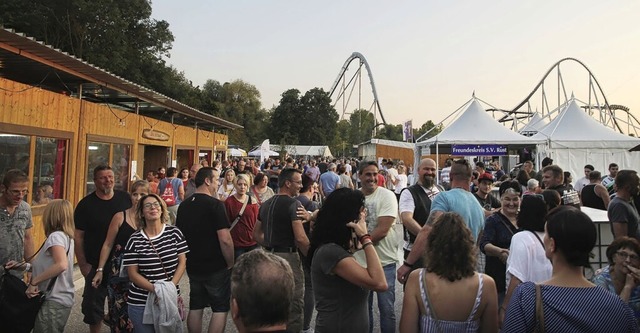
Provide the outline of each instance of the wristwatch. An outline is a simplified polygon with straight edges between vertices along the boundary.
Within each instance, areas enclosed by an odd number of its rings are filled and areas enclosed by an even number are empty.
[[[99,268],[98,269],[97,267],[96,272],[103,272],[103,268],[101,267]]]

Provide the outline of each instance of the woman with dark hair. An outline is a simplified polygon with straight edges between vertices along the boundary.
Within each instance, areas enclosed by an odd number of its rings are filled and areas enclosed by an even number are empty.
[[[589,256],[596,243],[597,233],[595,225],[588,216],[575,207],[562,206],[550,212],[545,229],[544,241],[547,257],[553,264],[553,273],[550,279],[540,284],[526,282],[517,287],[508,308],[502,332],[638,332],[638,326],[631,310],[619,297],[589,282],[583,275],[583,267],[589,267]]]
[[[369,290],[384,291],[388,288],[380,260],[374,247],[365,222],[366,215],[363,192],[341,187],[331,193],[318,213],[312,234],[308,260],[311,260],[311,274],[317,313],[315,331],[319,333],[326,332],[369,332],[368,301]],[[361,267],[352,256],[356,250],[364,251],[368,268]]]
[[[506,282],[507,289],[505,297],[500,309],[501,319],[503,318],[506,307],[516,287],[523,282],[531,281],[536,283],[548,280],[551,276],[552,272],[552,267],[551,263],[545,254],[545,247],[543,241],[545,220],[547,213],[547,208],[545,203],[540,196],[534,195],[527,195],[522,198],[520,206],[520,210],[517,216],[517,223],[520,231],[513,236],[512,238],[507,261]]]
[[[260,206],[262,203],[275,195],[273,189],[267,186],[269,179],[265,174],[261,172],[255,176],[253,181],[253,185],[248,193],[256,203]]]
[[[611,245],[607,248],[606,254],[608,259],[609,265],[601,270],[593,279],[593,283],[617,295],[631,307],[637,320],[640,320],[640,287],[638,282],[640,279],[640,243],[634,238],[624,236],[613,241]]]
[[[547,211],[550,211],[555,208],[561,205],[561,198],[560,194],[556,191],[551,189],[545,189],[541,194],[544,201],[547,207]]]
[[[187,168],[182,168],[180,171],[178,178],[182,180],[184,188],[186,189],[188,180],[189,180],[189,169]]]
[[[521,169],[518,173],[516,177],[517,182],[518,182],[521,187],[521,193],[523,193],[527,188],[528,182],[530,178],[529,174],[523,169]]]
[[[149,194],[141,198],[136,209],[136,219],[139,230],[133,233],[126,245],[123,260],[123,265],[127,270],[131,283],[127,300],[129,318],[133,324],[134,332],[154,332],[158,321],[153,324],[143,324],[143,314],[154,307],[147,305],[149,297],[155,296],[156,288],[178,288],[174,291],[180,294],[178,284],[186,269],[186,254],[189,250],[185,239],[182,233],[177,227],[167,224],[169,218],[166,204],[157,194]],[[182,325],[176,304],[176,308],[175,313],[166,313],[166,317],[177,316],[173,321]],[[166,304],[164,300],[161,304]]]
[[[429,235],[425,255],[425,268],[413,271],[409,276],[406,286],[400,323],[400,332],[498,332],[497,295],[494,280],[488,276],[475,272],[477,251],[472,234],[460,215],[449,212],[441,215],[435,222]]]
[[[517,216],[520,206],[521,187],[517,181],[507,181],[502,183],[499,189],[499,193],[501,202],[501,208],[486,219],[484,229],[480,243],[480,250],[486,254],[486,258],[485,273],[492,277],[495,281],[498,294],[498,299],[499,303],[503,300],[506,289],[505,280],[506,268],[506,264],[513,235],[517,232]]]

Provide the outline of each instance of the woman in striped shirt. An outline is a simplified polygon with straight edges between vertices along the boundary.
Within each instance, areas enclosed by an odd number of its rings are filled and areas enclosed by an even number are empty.
[[[140,230],[133,233],[126,246],[123,260],[123,264],[127,269],[131,283],[127,300],[129,316],[134,326],[134,332],[154,332],[154,324],[143,324],[142,319],[149,293],[155,293],[154,283],[158,281],[170,281],[174,283],[179,294],[178,284],[185,271],[186,265],[186,254],[188,250],[187,244],[183,235],[178,228],[167,224],[168,214],[164,201],[157,194],[150,194],[140,199],[140,203],[136,211],[136,216]]]
[[[524,282],[517,287],[508,306],[502,332],[619,332],[638,332],[638,327],[631,309],[616,295],[591,283],[584,276],[582,267],[589,267],[589,256],[596,242],[597,234],[596,227],[589,217],[578,209],[570,206],[561,206],[549,212],[545,229],[544,241],[546,256],[552,261],[553,271],[551,279],[538,285],[532,282]]]

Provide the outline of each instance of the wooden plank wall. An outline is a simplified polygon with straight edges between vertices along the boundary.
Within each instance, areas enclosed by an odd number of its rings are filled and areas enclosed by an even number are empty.
[[[65,191],[64,197],[75,205],[84,195],[84,184],[86,184],[87,142],[89,138],[106,140],[110,142],[131,144],[131,159],[139,159],[139,145],[158,145],[172,148],[172,159],[176,157],[176,145],[213,150],[214,138],[218,140],[217,151],[226,151],[227,135],[199,129],[197,135],[195,129],[149,118],[112,108],[105,105],[92,103],[9,80],[0,77],[0,133],[11,133],[27,135],[44,135],[69,138]],[[42,223],[43,205],[32,208],[34,226],[35,244],[40,245],[45,239]],[[152,127],[169,135],[169,141],[150,140],[142,137],[142,130]],[[142,165],[142,161],[138,161],[138,175],[145,175]]]

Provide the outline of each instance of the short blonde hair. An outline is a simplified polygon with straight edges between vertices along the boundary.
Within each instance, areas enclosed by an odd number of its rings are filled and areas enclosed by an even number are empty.
[[[245,174],[238,174],[235,178],[233,182],[234,186],[237,186],[237,184],[239,180],[243,180],[246,182],[247,186],[249,186],[251,185],[251,181],[249,176]]]
[[[143,204],[146,199],[151,198],[155,199],[160,205],[161,215],[161,222],[166,224],[169,220],[169,217],[166,204],[162,198],[156,194],[152,193],[144,196],[140,199],[136,208],[136,224],[138,227],[138,229],[144,229],[146,226],[146,221],[144,217],[144,204]]]
[[[56,231],[61,231],[68,235],[71,238],[73,238],[75,229],[74,224],[73,208],[71,204],[68,200],[56,199],[48,203],[44,210],[43,217],[43,225],[45,234],[47,237],[52,233]]]

